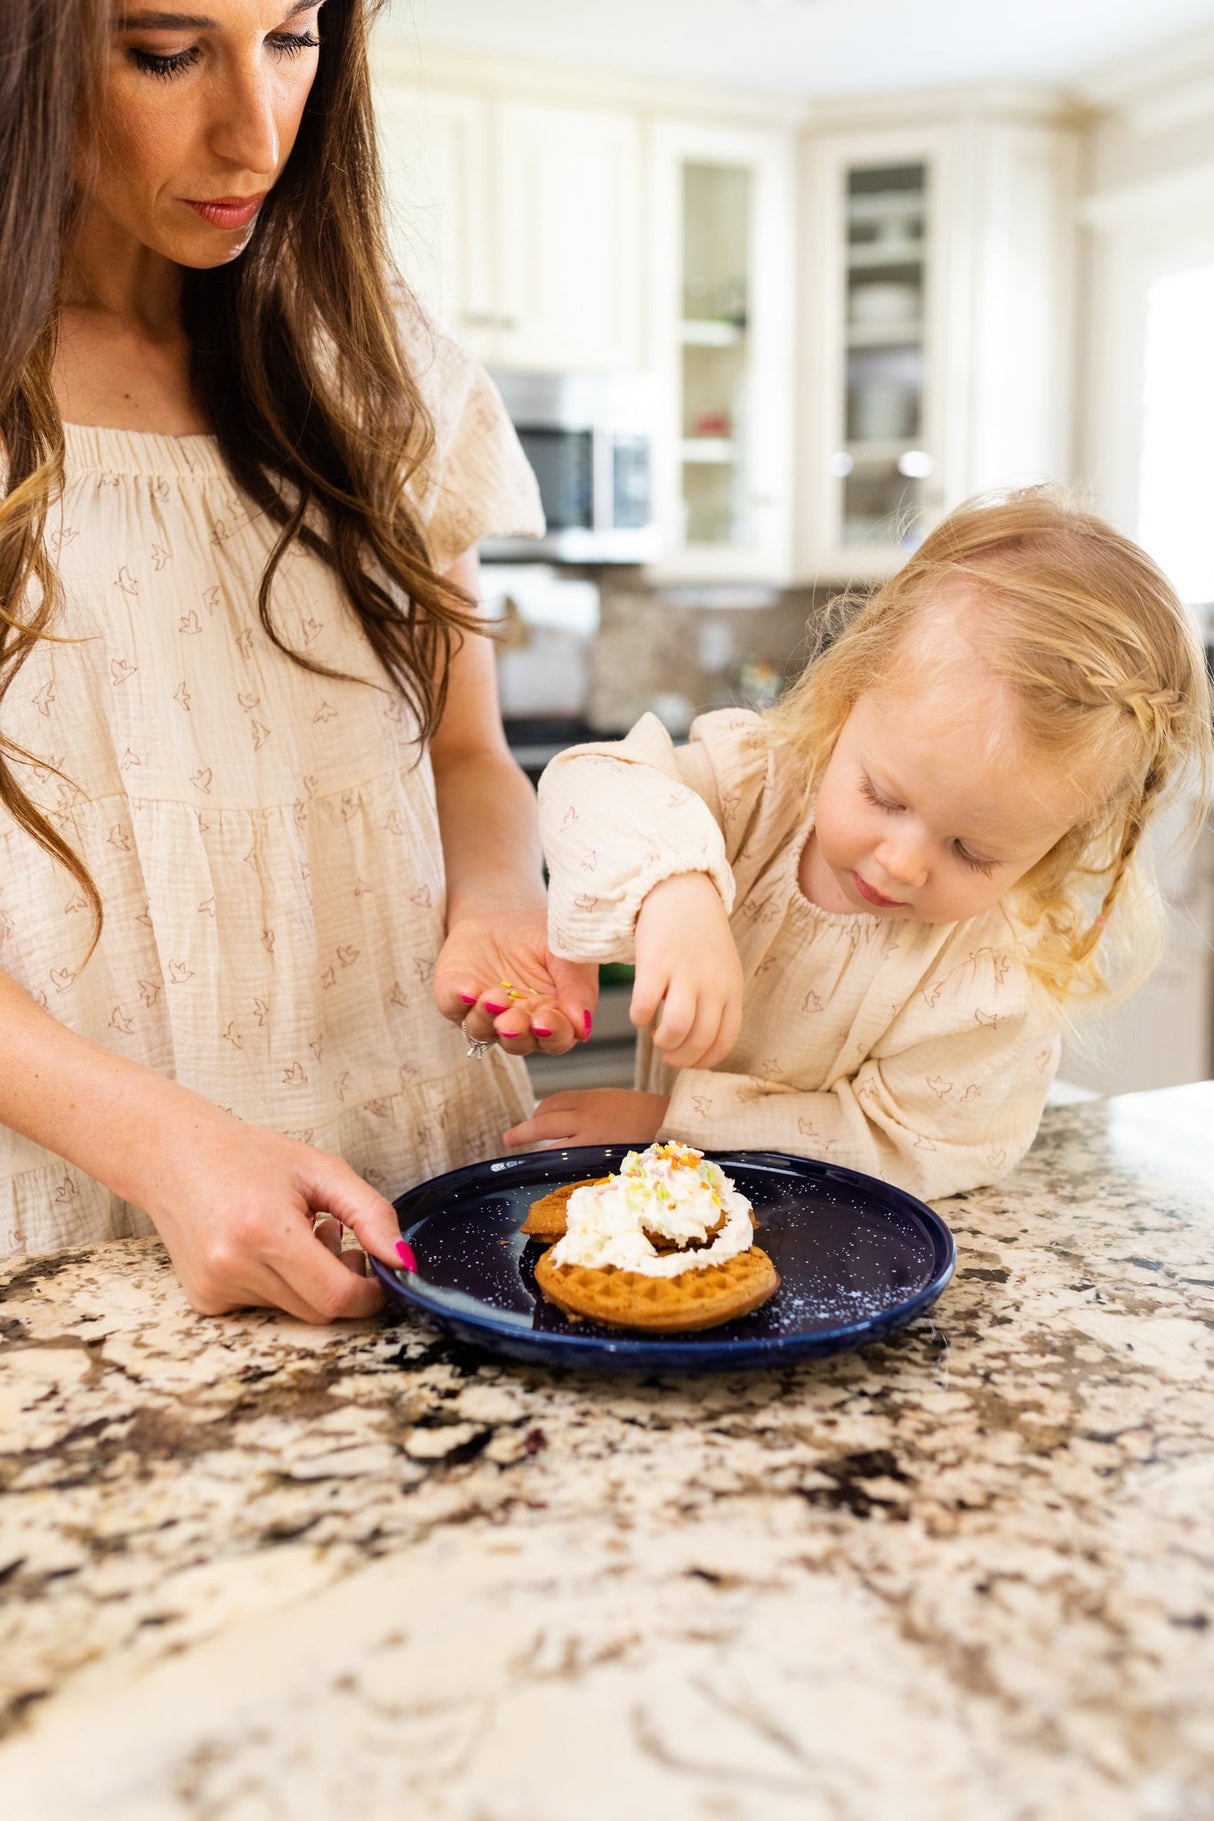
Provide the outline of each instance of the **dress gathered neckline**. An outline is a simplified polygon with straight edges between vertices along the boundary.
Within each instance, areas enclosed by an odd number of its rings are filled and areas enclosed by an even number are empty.
[[[212,431],[180,434],[63,422],[68,465],[74,473],[120,473],[132,475],[227,473],[218,438]]]

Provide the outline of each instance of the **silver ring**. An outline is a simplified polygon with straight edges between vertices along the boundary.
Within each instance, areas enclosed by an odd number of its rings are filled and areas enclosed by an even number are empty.
[[[493,1038],[487,1040],[479,1039],[471,1035],[467,1028],[467,1018],[465,1017],[460,1028],[467,1045],[466,1053],[468,1057],[480,1060],[494,1045],[497,1039]]]

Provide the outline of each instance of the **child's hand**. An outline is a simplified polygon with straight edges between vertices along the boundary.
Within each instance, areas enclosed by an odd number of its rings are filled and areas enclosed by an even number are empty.
[[[537,1049],[552,1055],[562,1054],[589,1036],[592,1015],[598,1000],[597,966],[568,961],[549,956],[545,910],[504,911],[494,916],[464,918],[452,927],[438,959],[434,982],[434,1000],[445,1018],[465,1026],[472,1037],[499,1041],[510,1054],[526,1055]]]
[[[661,1006],[660,1019],[653,1032],[653,1043],[670,1067],[711,1067],[729,1053],[740,1031],[743,999],[743,971],[722,900],[707,873],[679,874],[660,883],[646,896],[637,919],[635,940],[636,974],[630,1009],[631,1022],[639,1028],[649,1024]]]
[[[561,1092],[544,1099],[530,1118],[503,1134],[507,1147],[543,1144],[554,1146],[617,1143],[648,1145],[657,1135],[669,1105],[668,1097],[629,1090],[599,1088]]]

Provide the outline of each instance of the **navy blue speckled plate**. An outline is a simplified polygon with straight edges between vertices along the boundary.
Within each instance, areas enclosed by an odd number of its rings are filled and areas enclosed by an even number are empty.
[[[731,1323],[696,1333],[664,1336],[607,1329],[588,1321],[574,1323],[541,1296],[534,1284],[534,1262],[541,1249],[519,1231],[532,1201],[560,1183],[614,1172],[630,1146],[612,1145],[531,1152],[469,1166],[421,1184],[395,1202],[402,1233],[413,1248],[419,1269],[413,1274],[372,1263],[387,1287],[458,1339],[523,1361],[572,1367],[677,1372],[769,1367],[849,1349],[884,1337],[915,1319],[935,1302],[953,1274],[956,1249],[949,1229],[933,1210],[900,1190],[860,1173],[774,1152],[709,1153],[754,1206],[760,1242],[780,1272],[781,1288],[764,1307]]]

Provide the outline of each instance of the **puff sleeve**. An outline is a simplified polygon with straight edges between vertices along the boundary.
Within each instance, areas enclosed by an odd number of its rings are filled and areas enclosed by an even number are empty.
[[[432,563],[441,573],[486,535],[542,535],[545,523],[537,483],[497,389],[484,368],[412,304],[397,312],[403,352],[433,424],[434,442],[422,466],[410,477],[409,492],[426,529]]]
[[[756,735],[759,717],[722,712],[698,718],[688,746],[677,748],[656,716],[646,713],[623,741],[588,744],[567,750],[550,763],[540,781],[540,831],[549,870],[549,938],[554,952],[566,958],[604,962],[632,960],[635,920],[643,900],[662,880],[686,872],[707,872],[730,912],[736,891],[728,838],[760,801],[766,777],[766,739]]]

